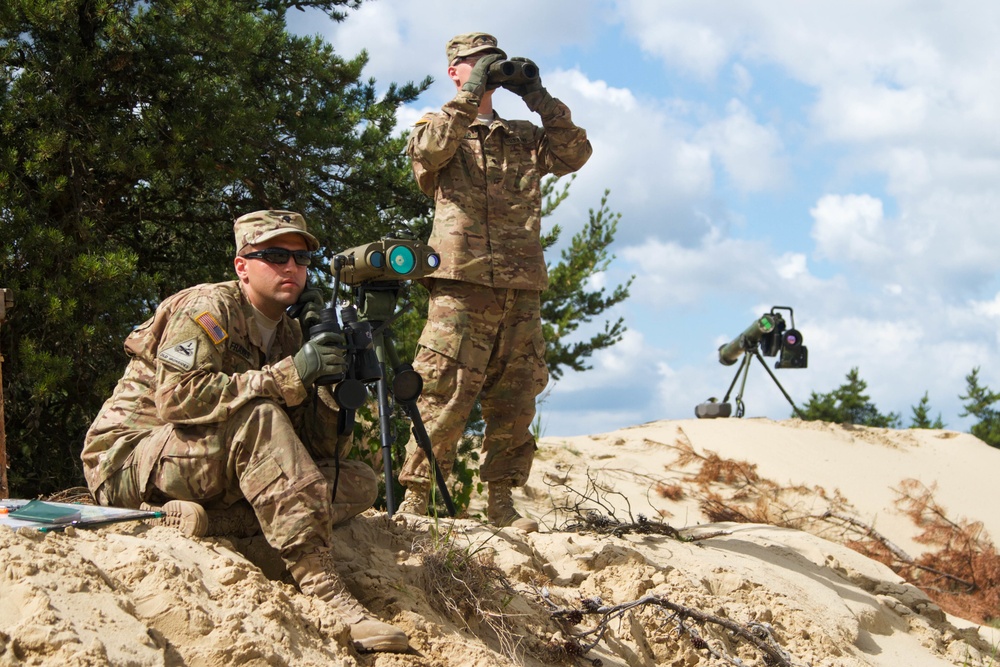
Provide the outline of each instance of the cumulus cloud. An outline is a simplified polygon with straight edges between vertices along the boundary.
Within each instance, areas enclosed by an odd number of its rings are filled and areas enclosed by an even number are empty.
[[[871,264],[886,261],[891,253],[885,242],[885,222],[882,203],[879,199],[866,195],[825,195],[810,212],[815,221],[812,234],[817,244],[817,254],[822,257],[854,264]]]
[[[738,189],[745,192],[774,189],[787,183],[788,171],[783,152],[782,140],[774,128],[763,126],[756,121],[748,108],[738,100],[731,100],[727,107],[727,116],[707,123],[697,131],[696,138],[707,146],[718,158]]]

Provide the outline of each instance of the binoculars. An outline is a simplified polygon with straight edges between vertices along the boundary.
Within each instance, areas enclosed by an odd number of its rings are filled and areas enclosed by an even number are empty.
[[[501,60],[491,64],[488,70],[487,87],[491,89],[507,85],[522,85],[538,77],[539,73],[537,66],[529,62],[514,60]]]

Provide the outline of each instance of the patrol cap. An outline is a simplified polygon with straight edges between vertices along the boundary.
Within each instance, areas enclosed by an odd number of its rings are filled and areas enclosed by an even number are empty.
[[[482,32],[473,32],[459,35],[452,38],[446,45],[446,53],[449,65],[454,65],[457,60],[472,55],[485,52],[495,52],[500,54],[503,58],[507,57],[506,53],[498,47],[496,37]]]
[[[317,251],[320,246],[319,241],[307,231],[306,223],[303,216],[296,212],[280,210],[262,210],[243,215],[235,220],[234,230],[237,252],[241,251],[246,245],[258,244],[281,235],[292,233],[299,233],[306,241],[309,251]]]

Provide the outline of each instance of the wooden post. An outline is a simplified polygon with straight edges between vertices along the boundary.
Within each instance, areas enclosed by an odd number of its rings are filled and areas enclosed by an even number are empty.
[[[6,441],[4,407],[2,365],[4,358],[0,349],[0,499],[10,498],[7,473],[8,467],[6,449]],[[13,295],[10,289],[0,288],[0,326],[6,320],[7,311],[13,307]]]

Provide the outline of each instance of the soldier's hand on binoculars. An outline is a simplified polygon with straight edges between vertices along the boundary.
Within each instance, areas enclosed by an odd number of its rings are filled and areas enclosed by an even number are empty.
[[[488,74],[488,70],[491,64],[503,59],[503,56],[499,54],[488,54],[478,59],[471,72],[466,82],[462,87],[463,91],[472,93],[477,97],[481,99],[487,88]]]
[[[319,314],[320,310],[324,307],[324,303],[321,291],[315,288],[307,288],[302,293],[297,301],[294,316],[300,323],[303,333],[307,335],[310,327],[320,323],[321,319]]]
[[[543,90],[540,74],[530,78],[525,78],[516,82],[507,82],[502,84],[505,88],[522,97],[530,93]],[[537,72],[538,70],[537,66],[534,62],[527,58],[521,57],[512,57],[509,61],[522,63],[529,65]]]
[[[346,371],[346,341],[343,335],[335,332],[325,332],[307,341],[293,357],[294,364],[304,385],[308,387],[312,385],[317,378],[328,375],[343,375]]]

